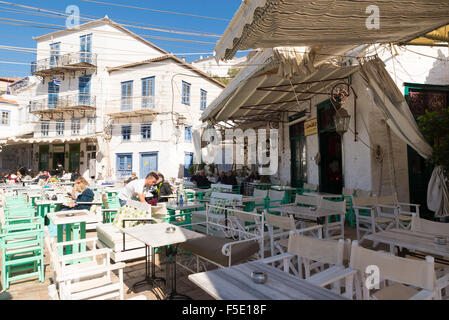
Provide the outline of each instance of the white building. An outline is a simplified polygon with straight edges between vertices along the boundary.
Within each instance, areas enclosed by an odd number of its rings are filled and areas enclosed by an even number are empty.
[[[249,56],[250,55],[238,58],[234,58],[230,60],[226,61],[221,61],[217,62],[214,56],[206,57],[196,61],[192,62],[192,65],[196,67],[202,71],[212,76],[217,77],[229,77],[229,69],[239,69],[244,68]]]
[[[111,136],[109,128],[118,129],[125,118],[128,123],[147,121],[145,117],[122,117],[121,105],[134,116],[133,107],[145,108],[136,101],[157,99],[153,107],[166,118],[158,117],[158,123],[172,118],[171,112],[186,113],[187,123],[192,126],[197,124],[200,113],[200,89],[205,89],[205,101],[215,98],[220,92],[222,85],[196,69],[174,57],[167,58],[168,52],[106,18],[84,24],[75,29],[67,29],[36,37],[37,45],[37,59],[31,66],[31,73],[39,80],[33,85],[27,85],[25,89],[17,90],[16,96],[24,98],[29,106],[30,113],[39,118],[34,124],[33,137],[21,137],[16,134],[14,138],[8,139],[8,144],[27,143],[33,146],[33,170],[53,169],[60,163],[71,172],[77,169],[87,178],[115,178],[118,169],[121,174],[129,173],[116,168],[117,154],[122,153],[136,152],[140,149],[158,153],[162,149],[168,149],[168,145],[178,147],[163,133],[158,137],[157,125],[154,124],[154,139],[160,140],[167,139],[167,144],[152,144],[145,149],[141,144],[123,143],[124,147],[120,146],[121,140],[113,139],[117,132],[113,129]],[[192,106],[179,111],[180,97],[178,100],[182,79],[190,84]],[[170,162],[160,156],[160,163],[175,163],[184,164],[184,152],[193,150],[185,145],[175,157],[170,154]],[[143,92],[140,83],[141,79],[155,76],[156,87]],[[121,82],[134,81],[135,85],[134,92],[122,90]],[[125,66],[144,60],[135,66],[140,68],[131,75],[131,69]],[[150,64],[145,61],[165,57],[157,64]],[[172,129],[164,123],[164,129],[172,136]],[[174,78],[172,91],[172,77],[177,73],[185,73]],[[173,91],[177,100],[172,103]],[[132,169],[140,170],[136,163]],[[133,86],[128,86],[127,90],[133,90]],[[168,170],[164,164],[160,169]],[[135,135],[141,134],[134,130]]]
[[[134,172],[143,177],[152,170],[158,170],[168,177],[183,177],[187,168],[192,164],[194,149],[192,138],[193,131],[199,129],[201,123],[199,119],[206,106],[220,94],[224,86],[193,66],[172,55],[164,55],[157,58],[107,69],[109,73],[109,97],[107,114],[110,118],[109,125],[112,130],[112,137],[109,146],[113,171],[119,179]]]

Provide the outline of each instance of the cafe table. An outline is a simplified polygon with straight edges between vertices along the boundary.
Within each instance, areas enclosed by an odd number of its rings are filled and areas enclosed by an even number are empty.
[[[54,211],[58,211],[60,207],[64,202],[64,200],[36,200],[35,202],[37,215],[42,217],[43,219],[49,212]]]
[[[435,234],[426,233],[394,228],[388,230],[366,235],[365,239],[386,244],[390,246],[390,251],[393,255],[395,253],[395,249],[397,246],[399,256],[412,255],[420,258],[424,258],[424,255],[416,252],[416,251],[430,255],[435,257],[435,261],[442,264],[449,265],[449,243],[443,245],[435,243]]]
[[[191,239],[205,237],[205,235],[177,226],[167,223],[158,223],[156,224],[150,224],[142,225],[130,228],[123,228],[119,231],[132,237],[141,242],[146,246],[145,279],[136,283],[133,287],[134,288],[147,284],[153,286],[157,285],[157,280],[165,282],[165,279],[155,276],[155,272],[154,249],[157,248],[171,246],[165,250],[170,262],[167,266],[166,270],[167,274],[166,277],[171,279],[171,290],[165,297],[166,300],[172,300],[177,298],[186,299],[190,299],[190,297],[176,292],[176,261],[177,247],[179,244]],[[167,228],[174,228],[174,233],[167,233]],[[150,259],[150,253],[152,256]],[[151,266],[149,265],[151,260]],[[170,274],[170,269],[172,269]]]
[[[259,261],[254,261],[230,267],[199,273],[189,275],[187,278],[217,300],[348,300],[348,299],[333,292],[291,275],[281,270]],[[266,272],[267,280],[264,284],[254,283],[250,275],[254,271]]]
[[[57,228],[57,243],[86,239],[86,222],[90,221],[96,217],[87,210],[69,210],[67,211],[51,212],[47,215],[49,219]],[[82,252],[86,250],[86,243],[80,243],[82,244],[67,246],[66,249],[65,254],[68,254]],[[58,250],[59,255],[64,255],[62,246]],[[78,259],[77,261],[73,261],[73,263],[79,262]],[[65,239],[64,236],[64,228],[65,230]]]

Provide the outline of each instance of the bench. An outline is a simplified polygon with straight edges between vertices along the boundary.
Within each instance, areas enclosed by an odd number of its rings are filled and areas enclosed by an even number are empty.
[[[201,223],[206,230],[206,237],[188,240],[186,242],[179,244],[179,248],[193,255],[195,261],[192,262],[196,265],[196,272],[188,263],[177,262],[179,265],[193,273],[200,272],[200,261],[203,260],[219,267],[229,267],[245,261],[254,257],[263,258],[264,254],[264,227],[264,215],[252,212],[246,212],[230,208],[220,208],[227,211],[227,217],[223,224],[214,222],[208,218],[209,212],[216,207],[212,205],[206,205],[206,222]],[[221,229],[222,237],[211,233],[212,230]],[[203,263],[204,270],[207,266]],[[196,224],[192,223],[192,228]]]

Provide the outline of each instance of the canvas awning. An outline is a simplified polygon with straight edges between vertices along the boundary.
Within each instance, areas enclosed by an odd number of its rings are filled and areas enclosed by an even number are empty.
[[[239,73],[222,93],[211,104],[203,113],[201,120],[214,124],[227,123],[230,127],[253,128],[271,123],[282,122],[285,114],[293,115],[303,111],[309,111],[312,106],[312,98],[318,95],[323,95],[323,100],[330,98],[331,89],[337,84],[344,82],[349,84],[348,77],[356,72],[360,72],[373,92],[376,101],[376,105],[381,111],[387,124],[395,134],[425,158],[429,158],[432,153],[432,149],[422,136],[404,97],[385,68],[384,64],[379,58],[361,59],[362,64],[350,66],[334,63],[329,58],[327,62],[317,66],[309,53],[299,55],[305,48],[294,47],[290,48],[263,49],[249,61],[248,66]]]
[[[431,0],[389,1],[381,0],[365,1],[343,0],[244,0],[215,48],[217,60],[230,60],[238,50],[243,50],[261,48],[270,48],[280,46],[313,46],[317,45],[328,46],[356,45],[379,43],[406,43],[420,37],[449,24],[449,0]],[[371,26],[369,18],[373,13],[372,6],[379,8],[379,28],[369,29],[367,23]]]
[[[89,135],[70,136],[62,137],[51,137],[33,138],[11,137],[4,141],[6,145],[17,144],[28,143],[32,144],[37,143],[59,143],[76,142],[80,142],[85,140],[92,139],[96,140],[98,135],[94,135]]]

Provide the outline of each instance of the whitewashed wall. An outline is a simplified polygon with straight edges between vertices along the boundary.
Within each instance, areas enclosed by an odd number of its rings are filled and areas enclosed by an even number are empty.
[[[141,79],[155,76],[155,108],[160,114],[153,118],[149,116],[141,118],[114,120],[112,139],[110,144],[112,172],[116,174],[116,154],[121,153],[133,153],[133,171],[139,174],[140,170],[140,153],[147,152],[158,152],[158,169],[167,177],[182,177],[184,170],[184,152],[194,152],[194,145],[184,141],[184,127],[180,127],[182,133],[178,139],[175,135],[175,129],[176,117],[172,117],[171,110],[182,115],[186,118],[186,125],[196,128],[202,124],[199,120],[202,111],[200,107],[200,89],[207,90],[207,104],[213,101],[222,91],[222,87],[217,84],[179,64],[171,59],[112,72],[109,79],[109,93],[108,112],[120,112],[121,82],[133,80],[133,96],[138,98],[133,100],[137,108],[140,108],[139,101],[141,94]],[[182,80],[191,84],[191,101],[190,105],[181,104],[182,88]],[[141,141],[141,123],[152,122],[152,141]],[[122,142],[121,125],[132,123],[132,136],[130,141]]]

